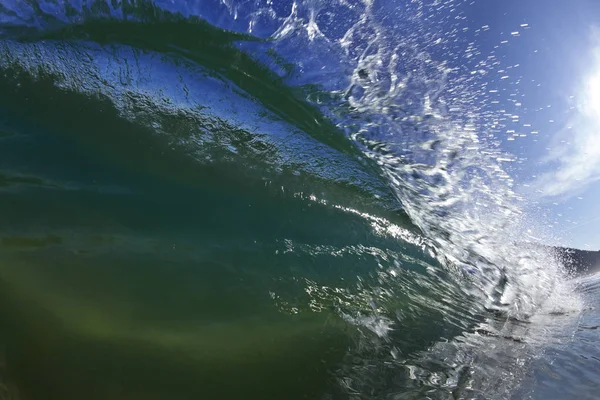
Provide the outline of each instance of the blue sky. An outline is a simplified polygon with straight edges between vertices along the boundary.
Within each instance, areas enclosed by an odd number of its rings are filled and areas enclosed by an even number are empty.
[[[499,60],[498,75],[495,80],[498,91],[497,113],[508,115],[498,133],[502,149],[516,155],[519,160],[506,167],[516,180],[516,190],[533,203],[530,211],[534,219],[542,221],[550,241],[561,245],[600,250],[600,1],[588,0],[486,0],[472,3],[467,12],[470,30],[477,32],[474,38],[483,54],[492,54]]]

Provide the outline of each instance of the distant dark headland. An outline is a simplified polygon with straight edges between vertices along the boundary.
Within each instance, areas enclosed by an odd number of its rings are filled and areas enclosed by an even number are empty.
[[[563,263],[567,270],[576,273],[590,274],[600,272],[600,251],[591,251],[559,247],[552,247],[558,260]]]

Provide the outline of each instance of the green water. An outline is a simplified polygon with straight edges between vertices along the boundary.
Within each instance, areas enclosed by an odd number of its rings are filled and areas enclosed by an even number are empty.
[[[418,300],[439,290],[422,275],[436,263],[423,246],[417,229],[410,224],[375,166],[364,161],[350,142],[324,117],[247,56],[229,46],[231,35],[197,22],[178,25],[95,24],[1,44],[3,58],[0,97],[0,309],[3,380],[7,399],[293,399],[346,398],[339,377],[364,361],[357,359],[364,337],[378,337],[343,317],[400,311],[405,313],[403,325],[395,327],[396,351],[407,354],[423,348],[455,328],[441,321],[437,303]],[[232,122],[217,116],[210,92],[196,92],[193,105],[165,112],[164,103],[177,103],[168,93],[143,91],[122,76],[145,67],[138,57],[154,52],[163,54],[151,59],[164,70],[192,62],[203,66],[203,73],[192,72],[187,81],[209,82],[211,74],[218,76],[220,98],[237,104],[252,103],[260,110],[246,126],[234,119],[238,113],[230,109]],[[382,288],[383,270],[395,266],[404,271],[399,284]],[[124,56],[110,43],[144,49]],[[99,65],[118,65],[111,71],[89,66],[95,62]],[[114,104],[127,100],[130,115]],[[151,128],[159,122],[162,135]],[[170,80],[158,82],[170,88]]]
[[[333,299],[322,299],[317,313],[309,307],[311,299],[305,290],[307,280],[334,287],[352,288],[360,275],[367,277],[377,269],[378,258],[365,250],[372,246],[382,251],[404,251],[407,245],[376,236],[366,220],[348,212],[296,198],[277,187],[258,182],[236,180],[232,171],[190,165],[186,174],[165,175],[165,171],[179,171],[178,157],[154,158],[154,168],[144,168],[145,151],[152,154],[152,143],[121,159],[122,148],[97,150],[61,132],[36,132],[37,126],[28,126],[14,135],[6,134],[2,148],[4,173],[0,201],[2,231],[0,240],[2,337],[5,360],[11,379],[27,399],[183,398],[313,398],[332,389],[332,372],[343,363],[356,333],[338,316]],[[93,133],[112,132],[128,135],[103,121],[86,119],[80,123],[94,126]],[[290,251],[291,243],[309,247]],[[333,255],[330,251],[348,249],[347,254]]]

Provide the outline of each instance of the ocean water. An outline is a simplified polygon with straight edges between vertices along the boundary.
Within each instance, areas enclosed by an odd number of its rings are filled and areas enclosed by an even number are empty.
[[[501,153],[485,128],[495,112],[486,107],[485,75],[467,73],[468,67],[494,68],[469,54],[477,52],[461,36],[463,1],[200,1],[0,1],[0,399],[105,399],[596,399],[600,390],[599,276],[574,276],[566,272],[552,249],[523,242],[523,232],[537,228],[524,212],[528,202],[515,193]]]

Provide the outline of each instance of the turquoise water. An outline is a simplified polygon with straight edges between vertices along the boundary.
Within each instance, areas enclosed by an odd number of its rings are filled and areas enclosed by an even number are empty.
[[[322,37],[310,29],[311,4],[298,4],[288,19],[267,17],[290,11],[286,8],[244,13],[249,4],[175,3],[3,3],[0,30],[0,311],[4,399],[264,399],[503,398],[534,392],[529,378],[543,352],[540,343],[572,334],[585,307],[574,284],[566,283],[559,264],[546,250],[525,248],[517,242],[519,205],[506,182],[493,148],[474,140],[472,126],[447,106],[443,97],[466,83],[459,79],[442,84],[446,66],[423,61],[423,50],[410,41],[397,44],[406,60],[398,71],[419,70],[399,84],[377,68],[392,63],[379,34],[385,24],[346,15],[349,26],[333,24],[339,4],[329,10],[330,24],[321,21]],[[343,37],[359,41],[343,58],[326,43]],[[580,386],[579,396],[591,398],[597,379]],[[238,29],[252,14],[253,29]],[[384,8],[367,15],[377,21]],[[412,19],[397,33],[415,27]]]

